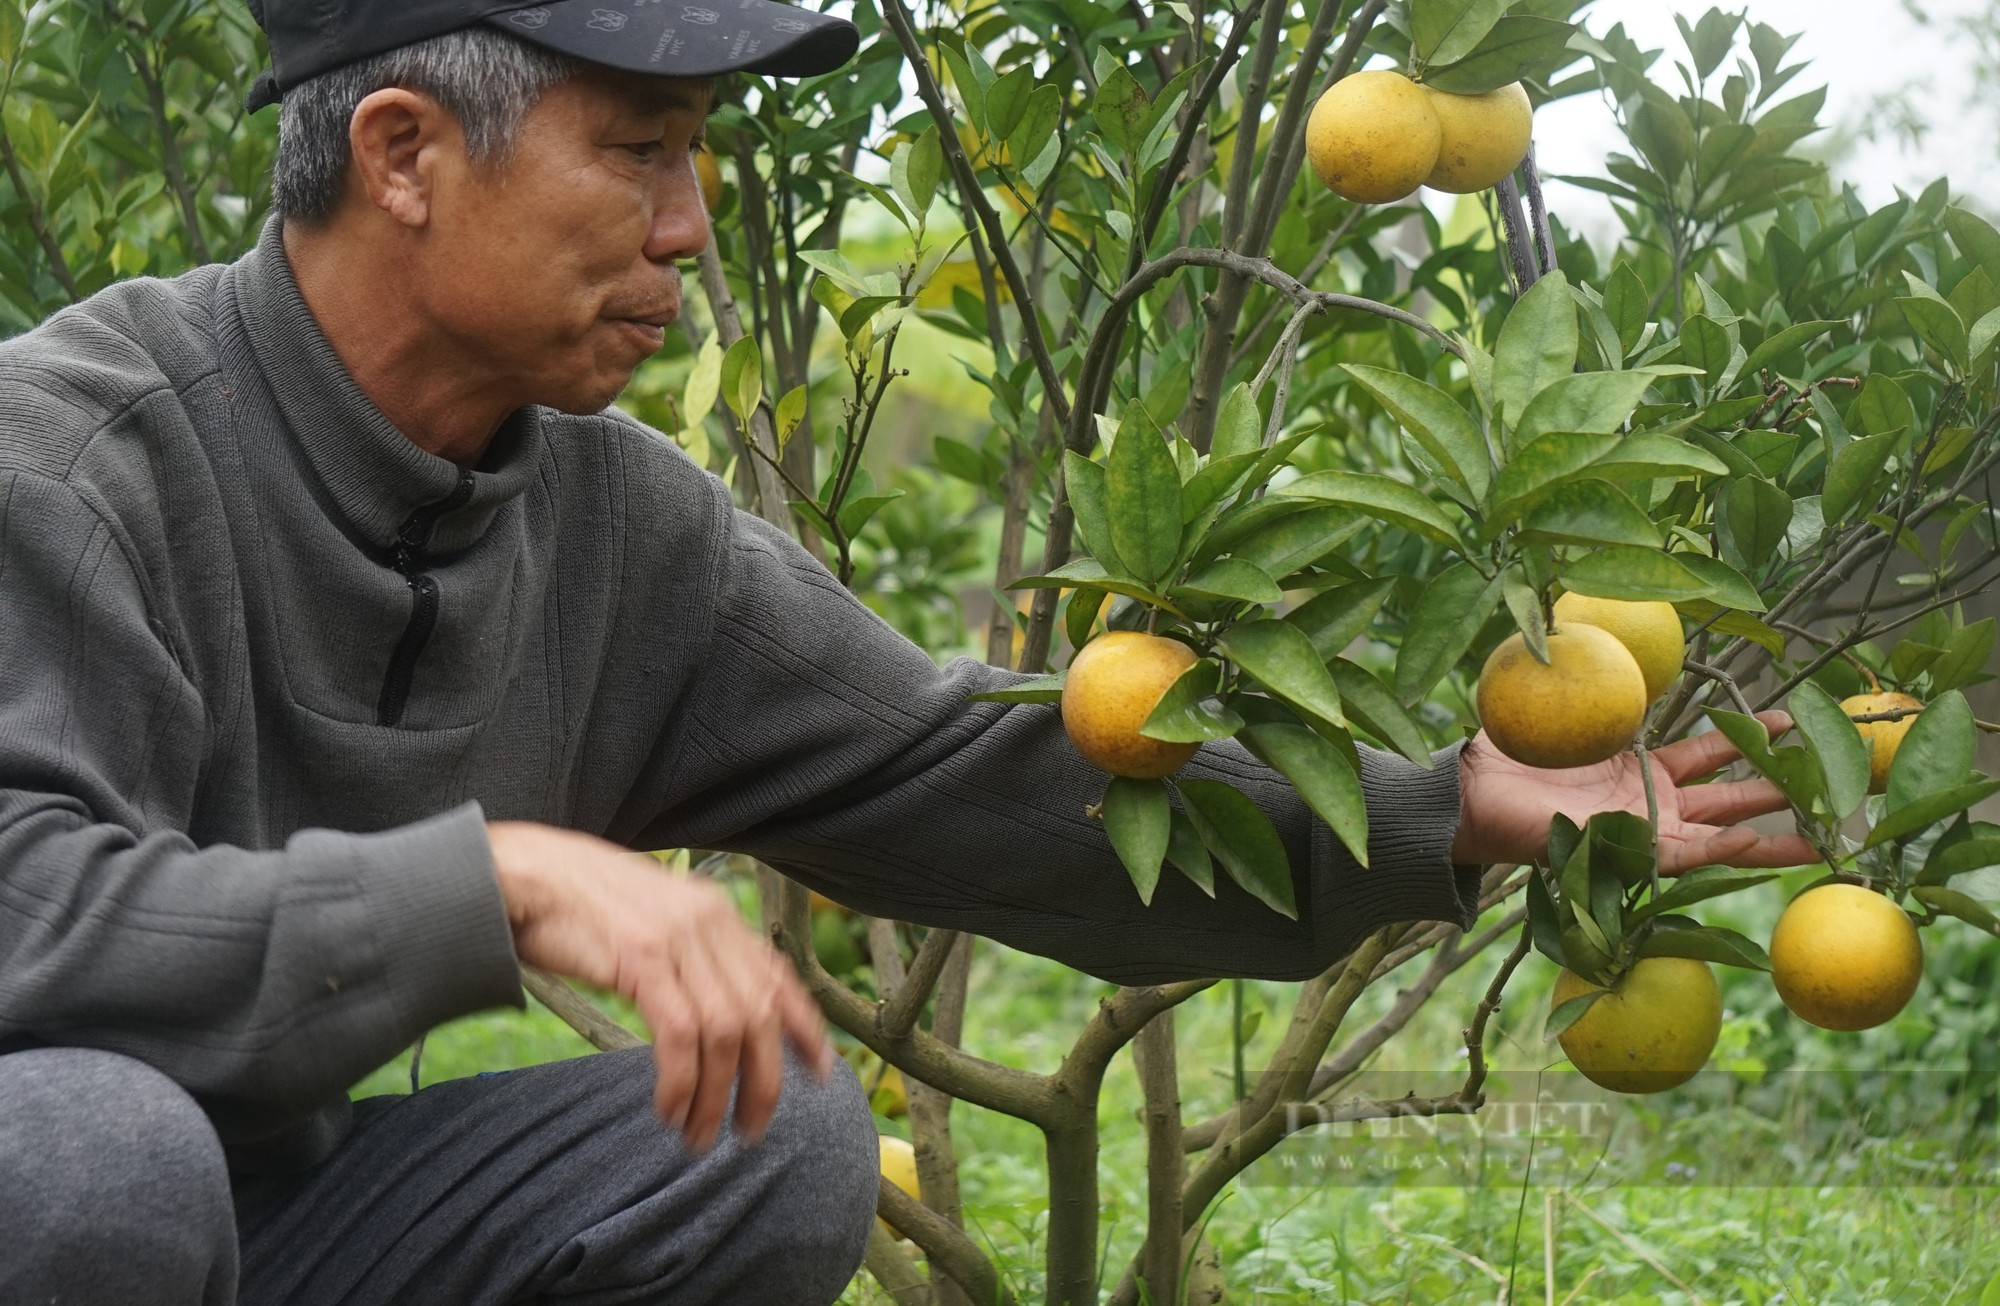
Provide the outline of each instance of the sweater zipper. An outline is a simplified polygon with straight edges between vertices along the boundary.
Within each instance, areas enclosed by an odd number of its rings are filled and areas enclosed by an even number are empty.
[[[389,564],[406,579],[412,594],[412,609],[406,628],[393,654],[378,701],[377,724],[392,727],[400,723],[412,684],[416,664],[435,629],[440,605],[440,586],[423,568],[438,519],[469,502],[475,485],[473,473],[464,470],[452,492],[445,498],[416,510],[400,527],[390,553]]]

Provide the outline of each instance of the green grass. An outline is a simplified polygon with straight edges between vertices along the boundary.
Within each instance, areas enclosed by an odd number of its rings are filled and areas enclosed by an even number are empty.
[[[1511,1274],[1514,1303],[1815,1303],[1971,1306],[2000,1266],[2000,1189],[1960,1181],[1905,1188],[1885,1155],[1856,1183],[1839,1187],[1621,1186],[1603,1170],[1554,1188],[1497,1169],[1488,1181],[1467,1186],[1351,1187],[1242,1182],[1225,1191],[1209,1225],[1234,1303],[1496,1303]],[[1799,1035],[1760,975],[1718,968],[1731,1014],[1717,1061],[1753,1072],[1764,1058],[1781,1054],[1800,1066],[1938,1064],[1938,1048],[1990,1040],[1990,996],[1969,1025],[1961,1002],[1917,1003],[1893,1024],[1860,1036]],[[1040,1138],[1030,1126],[964,1105],[953,1116],[969,1226],[1023,1302],[1038,1301],[1045,1210]],[[969,1050],[1007,1064],[1046,1071],[1110,989],[1051,962],[981,944],[967,1025]],[[1143,1230],[1144,1153],[1132,1064],[1121,1055],[1107,1074],[1102,1110],[1101,1206],[1108,1281],[1123,1269]],[[538,1005],[525,1013],[491,1013],[449,1024],[428,1038],[423,1082],[582,1054],[588,1047]],[[1678,1093],[1647,1101],[1635,1117],[1641,1151],[1702,1160],[1773,1145],[1761,1116],[1698,1107]],[[1184,1108],[1193,1121],[1230,1101],[1230,993],[1220,985],[1179,1010]],[[1457,1031],[1499,959],[1496,951],[1463,970],[1385,1051],[1380,1068],[1433,1069],[1462,1045]],[[1496,1019],[1495,1074],[1520,1078],[1561,1062],[1559,1051],[1538,1038],[1554,969],[1532,957],[1516,977]],[[1267,1012],[1246,1056],[1251,1068],[1274,1044],[1289,1012],[1292,985],[1248,984],[1248,1005]],[[1949,992],[1966,953],[1961,939],[1933,949],[1928,990]],[[1760,937],[1784,895],[1773,885],[1728,921]],[[408,1054],[358,1085],[356,1095],[408,1090]],[[1350,1027],[1358,1027],[1393,998],[1394,979],[1365,994]],[[887,1302],[863,1274],[842,1300],[850,1306]],[[1293,1138],[1285,1149],[1329,1149],[1324,1139]],[[1543,1275],[1545,1253],[1554,1258],[1553,1291]]]

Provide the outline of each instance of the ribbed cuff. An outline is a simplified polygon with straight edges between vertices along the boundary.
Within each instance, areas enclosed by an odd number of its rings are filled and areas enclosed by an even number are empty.
[[[1459,756],[1464,744],[1456,744],[1435,754],[1428,770],[1395,754],[1360,749],[1362,786],[1369,816],[1369,867],[1355,866],[1324,823],[1314,822],[1315,860],[1334,856],[1346,866],[1334,899],[1344,913],[1362,917],[1368,930],[1399,921],[1447,921],[1469,930],[1477,919],[1481,867],[1453,864],[1449,854],[1459,824],[1461,805]]]
[[[380,949],[384,980],[409,1040],[446,1020],[500,1006],[524,1007],[509,921],[494,869],[484,813],[477,803],[468,803],[439,816],[377,834],[355,837],[359,877],[367,910]]]

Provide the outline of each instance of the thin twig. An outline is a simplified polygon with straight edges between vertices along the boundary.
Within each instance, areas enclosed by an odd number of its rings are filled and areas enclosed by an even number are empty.
[[[597,1006],[557,975],[533,966],[521,965],[521,986],[572,1029],[600,1051],[618,1051],[645,1045],[646,1041],[605,1015]]]

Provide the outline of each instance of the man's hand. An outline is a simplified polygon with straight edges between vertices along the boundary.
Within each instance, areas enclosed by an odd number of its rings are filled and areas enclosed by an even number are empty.
[[[1534,769],[1499,753],[1482,730],[1461,753],[1462,816],[1452,850],[1453,860],[1464,863],[1531,862],[1546,856],[1549,821],[1559,812],[1581,826],[1595,813],[1617,809],[1647,815],[1647,801],[1637,755],[1629,751],[1593,766],[1559,770]],[[1650,754],[1658,811],[1659,864],[1662,874],[1675,875],[1698,866],[1786,867],[1817,860],[1812,844],[1797,834],[1763,835],[1740,822],[1787,808],[1786,800],[1770,781],[1760,778],[1734,782],[1697,783],[1741,756],[1720,733],[1708,733],[1673,743]],[[1775,710],[1758,715],[1774,738],[1791,728],[1791,718]]]
[[[763,1137],[781,1088],[783,1039],[788,1039],[821,1078],[831,1072],[833,1054],[820,1012],[785,960],[746,925],[720,889],[703,879],[670,876],[633,853],[591,836],[526,822],[499,822],[488,825],[495,865],[520,960],[622,995],[633,1002],[655,1036],[656,1108],[697,1152],[712,1146],[726,1115],[731,1087],[740,1079],[735,1118],[738,1131],[753,1141]]]

